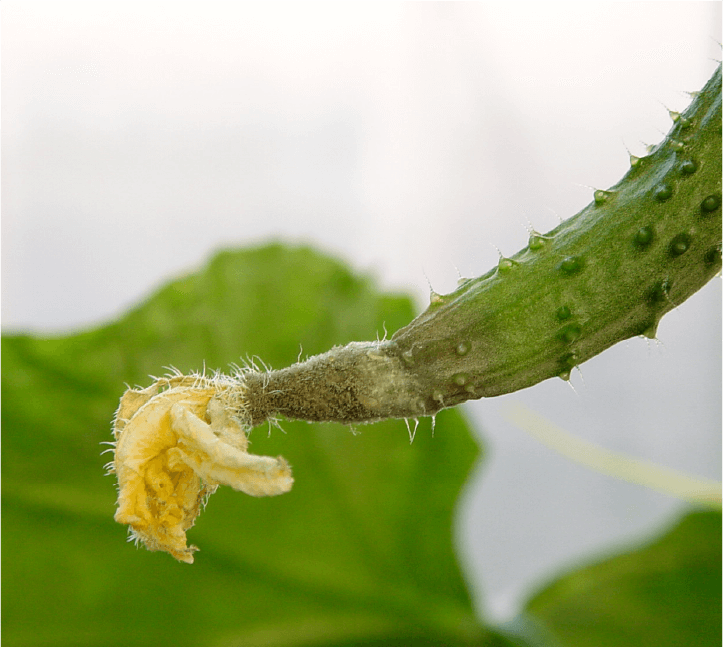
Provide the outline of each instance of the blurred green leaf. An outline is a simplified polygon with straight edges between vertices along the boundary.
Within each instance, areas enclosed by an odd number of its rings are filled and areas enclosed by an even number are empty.
[[[527,608],[529,614],[564,647],[721,647],[721,512],[692,512],[687,515],[667,534],[644,548],[619,555],[565,575],[533,597]]]
[[[345,266],[305,248],[290,249],[273,245],[245,251],[219,253],[204,270],[172,282],[116,323],[56,340],[13,335],[3,338],[3,589],[3,642],[4,646],[154,645],[283,646],[310,645],[437,645],[508,644],[478,625],[454,553],[451,533],[456,499],[479,452],[460,413],[440,412],[433,437],[428,421],[423,421],[411,446],[403,421],[393,421],[359,428],[356,437],[344,426],[284,422],[285,433],[258,427],[250,434],[253,453],[285,456],[293,467],[296,481],[291,494],[260,500],[221,487],[188,536],[201,549],[192,567],[126,543],[126,528],[112,521],[116,494],[112,477],[104,476],[101,441],[110,440],[110,422],[125,384],[144,386],[170,364],[183,371],[223,369],[251,354],[278,368],[294,362],[302,347],[304,355],[326,351],[335,344],[373,338],[385,327],[390,333],[413,318],[412,304],[407,298],[378,295],[368,281],[353,276]]]
[[[429,420],[423,421],[411,446],[401,420],[360,427],[356,436],[344,426],[283,422],[285,433],[260,427],[251,434],[253,453],[285,456],[294,468],[295,484],[290,494],[259,500],[221,487],[188,535],[201,548],[192,567],[125,543],[126,529],[113,521],[116,495],[113,478],[104,476],[101,441],[110,440],[110,422],[125,384],[145,386],[171,364],[183,372],[222,369],[253,354],[277,368],[351,340],[367,340],[405,325],[414,315],[408,298],[378,295],[370,281],[353,276],[345,266],[308,249],[273,245],[251,250],[219,253],[203,270],[170,283],[115,324],[57,339],[4,336],[2,394],[3,644],[15,647],[176,645],[232,647],[397,646],[574,647],[712,645],[720,642],[720,514],[691,514],[671,534],[646,549],[616,557],[566,576],[534,598],[522,623],[498,633],[479,625],[454,554],[452,532],[456,501],[479,451],[458,411],[441,411],[432,437]]]

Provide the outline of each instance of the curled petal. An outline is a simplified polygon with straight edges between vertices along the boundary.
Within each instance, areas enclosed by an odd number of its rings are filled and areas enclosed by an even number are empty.
[[[114,426],[116,442],[113,470],[118,479],[119,491],[115,520],[130,527],[131,537],[141,542],[150,550],[166,551],[182,562],[192,563],[195,547],[186,545],[186,532],[193,524],[208,496],[222,483],[255,496],[274,495],[289,491],[293,482],[289,466],[284,459],[248,455],[246,434],[239,419],[238,394],[228,380],[177,377],[159,380],[145,390],[129,389],[121,399]],[[225,405],[229,400],[233,407]]]
[[[245,449],[237,448],[225,442],[214,433],[214,429],[189,410],[175,404],[170,411],[174,430],[179,434],[178,458],[187,465],[191,466],[206,482],[227,485],[253,496],[265,496],[281,494],[290,491],[293,481],[288,463],[281,457],[275,458],[248,454]],[[245,434],[239,429],[245,441]]]

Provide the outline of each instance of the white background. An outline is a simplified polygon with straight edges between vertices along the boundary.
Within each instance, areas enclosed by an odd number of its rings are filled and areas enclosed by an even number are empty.
[[[682,109],[710,76],[721,54],[720,3],[375,3],[53,2],[6,0],[2,3],[2,313],[4,330],[62,333],[110,321],[170,278],[200,267],[216,249],[278,240],[311,243],[377,278],[383,287],[413,293],[421,311],[431,285],[439,294],[453,290],[459,275],[479,275],[526,244],[529,226],[544,233],[591,201],[591,189],[612,186],[628,169],[628,152],[644,155],[644,143],[657,143],[671,126],[666,108]],[[506,400],[521,402],[574,433],[612,449],[702,476],[721,478],[720,278],[662,320],[658,343],[633,338],[585,364],[570,385],[556,379],[519,393],[466,406],[488,444],[488,458],[466,492],[457,535],[480,612],[500,620],[509,619],[532,588],[571,563],[578,563],[659,531],[685,507],[679,501],[590,472],[560,457],[505,421],[499,412]]]

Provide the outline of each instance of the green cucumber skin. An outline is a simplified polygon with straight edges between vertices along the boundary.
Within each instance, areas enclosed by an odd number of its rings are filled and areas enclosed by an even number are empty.
[[[465,282],[457,291],[445,296],[434,295],[428,310],[394,334],[387,352],[402,359],[419,383],[429,385],[434,393],[426,397],[428,409],[455,405],[469,399],[499,395],[525,388],[557,375],[567,379],[571,369],[618,342],[637,335],[654,336],[660,318],[705,285],[721,268],[721,66],[676,122],[665,140],[644,158],[631,161],[631,168],[621,181],[607,191],[597,191],[593,203],[546,235],[532,234],[529,246],[481,277]]]
[[[514,392],[555,376],[568,379],[573,368],[618,342],[637,335],[654,336],[660,318],[706,284],[721,268],[721,66],[683,115],[674,115],[674,125],[667,138],[646,157],[631,161],[631,168],[618,184],[606,191],[596,191],[592,204],[544,236],[533,234],[527,247],[480,278],[467,281],[447,296],[434,295],[427,310],[385,342],[354,342],[277,371],[244,373],[239,415],[253,426],[279,414],[288,418],[354,424],[389,418],[417,418],[469,400]]]

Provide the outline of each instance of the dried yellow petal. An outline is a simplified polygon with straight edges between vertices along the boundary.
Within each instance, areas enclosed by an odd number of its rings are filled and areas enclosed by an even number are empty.
[[[254,496],[276,495],[289,491],[294,481],[285,459],[251,455],[247,451],[248,443],[243,418],[243,384],[222,376],[211,378],[177,376],[159,380],[144,390],[128,389],[121,399],[114,424],[115,456],[111,471],[117,475],[119,490],[116,521],[129,525],[132,538],[140,541],[150,550],[166,551],[182,562],[192,563],[195,546],[186,546],[186,532],[193,524],[208,496],[222,483]]]

